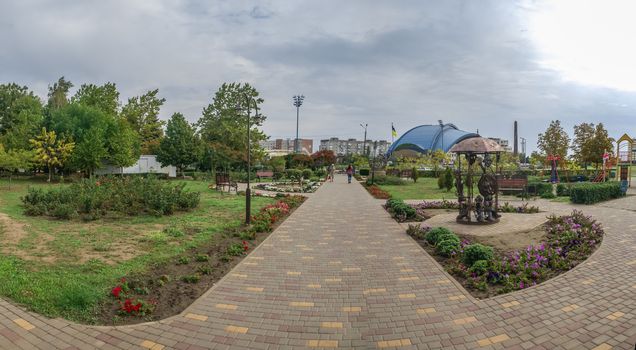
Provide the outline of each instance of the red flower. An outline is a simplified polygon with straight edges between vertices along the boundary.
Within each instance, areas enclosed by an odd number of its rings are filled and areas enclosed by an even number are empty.
[[[243,247],[244,251],[246,251],[250,248],[249,247],[246,241],[241,242],[243,243]]]
[[[123,276],[121,279],[121,283],[126,283],[126,280]]]
[[[120,286],[115,286],[111,291],[111,293],[114,297],[119,298],[119,296],[122,290],[122,287]]]

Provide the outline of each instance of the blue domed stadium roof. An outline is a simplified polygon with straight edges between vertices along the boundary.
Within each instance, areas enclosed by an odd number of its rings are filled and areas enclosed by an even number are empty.
[[[441,125],[421,125],[413,128],[408,131],[392,144],[387,153],[389,155],[396,151],[403,150],[409,150],[424,153],[438,149],[442,149],[443,142],[443,152],[448,152],[451,147],[455,144],[466,139],[479,136],[478,134],[459,130],[454,124],[443,124],[443,135]]]

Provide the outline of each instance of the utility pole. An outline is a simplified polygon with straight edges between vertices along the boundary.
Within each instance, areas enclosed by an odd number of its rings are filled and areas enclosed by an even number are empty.
[[[364,133],[363,150],[363,155],[366,156],[367,156],[366,147],[367,129],[368,125],[366,122],[364,125],[362,124],[359,125],[364,128]]]

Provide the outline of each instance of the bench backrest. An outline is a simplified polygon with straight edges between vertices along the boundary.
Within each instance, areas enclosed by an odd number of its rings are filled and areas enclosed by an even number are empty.
[[[501,179],[497,179],[498,186],[501,188],[521,188],[525,187],[528,183],[528,180],[523,178],[509,179],[499,178]]]
[[[273,177],[274,174],[273,171],[257,171],[256,174],[257,177]]]

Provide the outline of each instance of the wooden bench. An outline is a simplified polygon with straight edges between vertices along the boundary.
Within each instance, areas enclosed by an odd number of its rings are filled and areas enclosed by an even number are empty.
[[[498,191],[510,191],[526,193],[528,181],[527,178],[497,178]]]
[[[256,174],[258,180],[260,183],[261,178],[273,178],[274,174],[274,172],[269,170],[260,170],[262,171],[257,171]]]
[[[237,193],[238,191],[238,186],[236,182],[232,181],[231,180],[229,174],[225,173],[217,173],[215,177],[215,181],[216,187],[214,187],[218,190],[223,191],[226,186],[228,188],[228,192],[231,192],[232,187]]]

